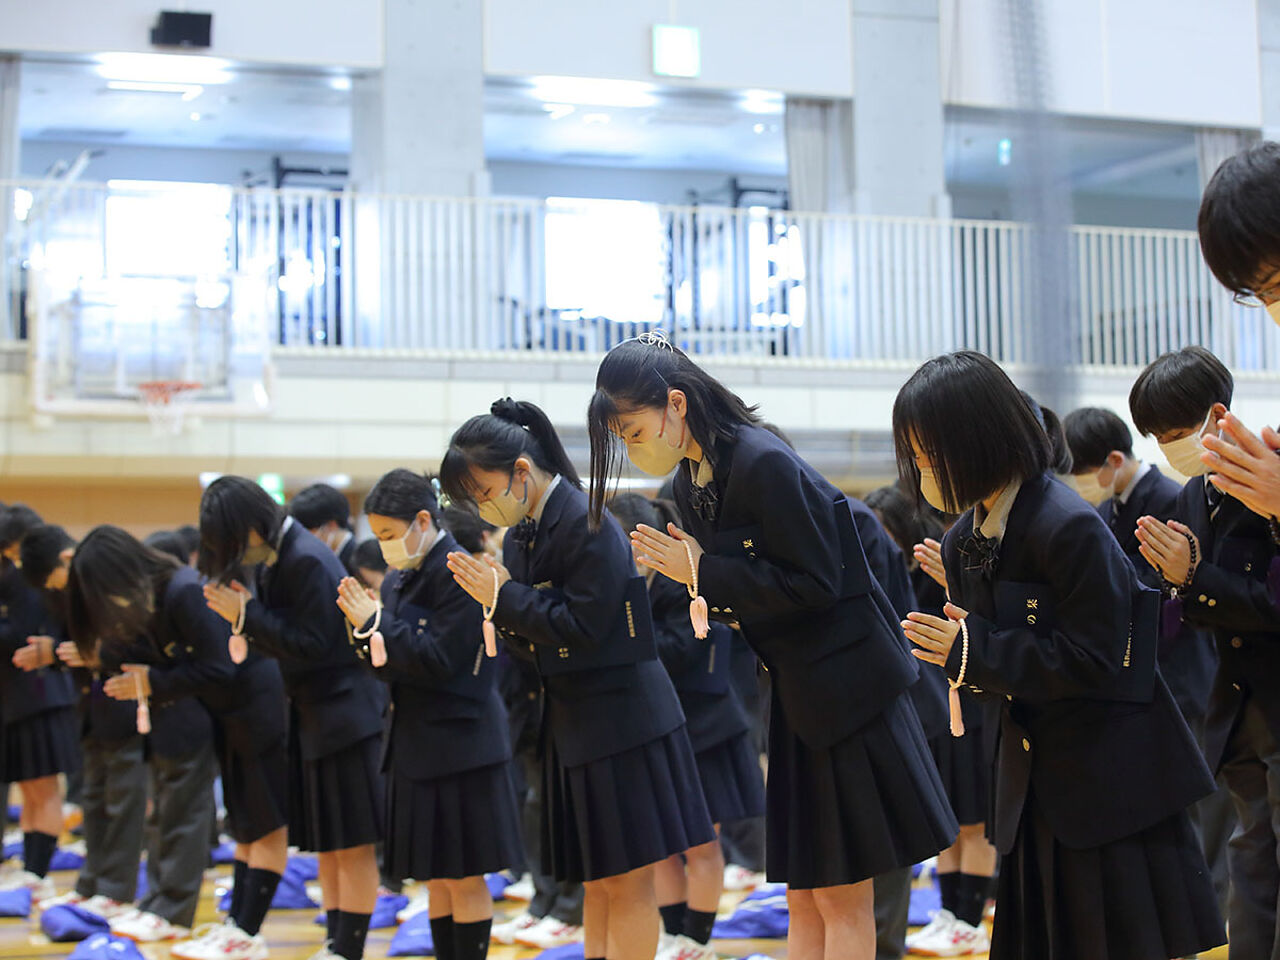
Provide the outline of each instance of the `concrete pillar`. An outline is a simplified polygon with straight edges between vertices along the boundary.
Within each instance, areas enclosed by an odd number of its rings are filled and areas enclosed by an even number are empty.
[[[1280,141],[1280,0],[1258,0],[1258,22],[1260,53],[1261,85],[1261,112],[1262,134],[1266,140]]]

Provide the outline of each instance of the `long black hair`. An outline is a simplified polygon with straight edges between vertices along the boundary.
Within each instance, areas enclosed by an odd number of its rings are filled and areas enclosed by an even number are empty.
[[[376,514],[412,523],[419,512],[425,510],[435,519],[439,511],[437,499],[430,477],[404,468],[395,468],[382,476],[373,487],[364,501],[363,510],[365,514]]]
[[[110,525],[102,525],[92,530],[77,546],[70,565],[67,589],[68,626],[70,637],[83,656],[93,660],[99,640],[106,644],[127,643],[148,632],[170,578],[180,565],[174,558],[146,546],[124,530]]]
[[[1016,481],[1024,481],[1048,470],[1052,456],[1048,434],[1021,392],[993,360],[975,351],[961,351],[930,359],[915,372],[898,393],[893,408],[893,432],[899,473],[914,491],[919,489],[920,473],[914,457],[913,439],[930,462],[947,507],[957,513]]]
[[[441,464],[439,479],[443,491],[454,504],[474,503],[475,489],[471,469],[511,473],[518,457],[525,456],[542,471],[561,475],[564,481],[580,489],[582,483],[547,415],[534,403],[503,398],[493,403],[489,414],[474,416],[456,430]]]
[[[643,409],[666,409],[671,388],[683,391],[687,400],[686,423],[690,434],[708,458],[713,458],[715,443],[733,438],[739,425],[760,423],[755,406],[751,406],[687,357],[684,352],[657,335],[625,341],[610,350],[597,371],[596,388],[588,407],[588,428],[590,443],[590,518],[593,525],[599,525],[610,481],[618,476],[625,457],[624,446],[613,430],[622,416]]]
[[[253,529],[267,544],[274,544],[278,538],[284,519],[284,511],[260,485],[246,478],[235,476],[222,476],[213,481],[206,489],[201,499],[199,525],[201,540],[197,566],[201,573],[215,580],[227,582],[235,576],[249,542],[248,533]]]
[[[42,524],[31,529],[22,539],[20,553],[23,577],[31,587],[43,591],[50,575],[61,566],[61,553],[76,543],[60,525]]]

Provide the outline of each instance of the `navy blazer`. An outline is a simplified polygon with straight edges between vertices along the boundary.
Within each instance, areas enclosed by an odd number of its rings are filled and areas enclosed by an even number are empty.
[[[49,710],[71,706],[76,702],[75,690],[70,675],[55,661],[53,665],[28,672],[14,666],[11,659],[14,653],[26,646],[28,637],[42,635],[54,636],[55,644],[63,636],[41,592],[26,583],[19,569],[10,564],[5,564],[5,572],[0,575],[0,719],[5,724],[15,723]]]
[[[255,572],[255,598],[246,609],[245,634],[251,645],[278,660],[303,756],[309,760],[328,756],[382,731],[386,695],[382,684],[367,671],[360,669],[356,643],[336,602],[339,581],[347,574],[330,548],[295,522],[283,533],[274,565],[259,564]]]
[[[849,496],[848,501],[870,571],[881,589],[896,621],[904,620],[908,613],[919,609],[906,561],[899,547],[885,529],[874,512],[860,500]],[[928,740],[941,735],[949,728],[948,686],[943,670],[920,668],[917,681],[909,689],[925,736]],[[910,643],[899,629],[898,634],[906,650],[910,654]]]
[[[494,622],[516,654],[535,657],[545,688],[544,720],[563,765],[576,766],[628,750],[669,734],[683,725],[684,717],[671,681],[657,657],[645,581],[637,573],[629,542],[615,519],[607,514],[599,531],[589,530],[587,495],[563,479],[548,496],[532,545],[525,545],[509,534],[504,540],[504,563],[513,578],[500,591]]]
[[[146,737],[149,752],[166,757],[185,757],[207,747],[214,739],[213,720],[203,704],[192,695],[184,695],[172,698],[153,698],[150,702],[151,731]],[[152,642],[143,636],[127,644],[103,644],[100,650],[101,672],[104,677],[118,674],[122,663],[144,663],[156,668],[162,660]],[[136,701],[121,701],[128,707],[132,730],[136,732]]]
[[[1179,498],[1175,515],[1199,537],[1201,559],[1189,590],[1179,591],[1180,599],[1166,603],[1166,610],[1181,611],[1184,621],[1211,630],[1216,640],[1219,662],[1211,692],[1204,740],[1206,757],[1215,772],[1220,765],[1225,746],[1246,697],[1260,706],[1274,735],[1280,738],[1280,604],[1269,584],[1268,574],[1279,553],[1270,535],[1268,522],[1231,496],[1222,495],[1216,515],[1211,521],[1205,490],[1205,477],[1190,479]]]
[[[1057,839],[1069,848],[1092,848],[1135,834],[1182,810],[1214,789],[1213,780],[1189,729],[1155,665],[1157,597],[1138,582],[1126,557],[1093,507],[1048,475],[1026,480],[1014,501],[993,574],[967,568],[959,548],[973,529],[973,509],[965,513],[943,540],[943,557],[952,601],[968,612],[969,650],[965,683],[1001,698],[988,834],[1003,855],[1013,847],[1029,790]],[[946,667],[952,679],[958,676],[963,647],[958,637]],[[1145,688],[1147,697],[1130,695]]]
[[[382,584],[383,611],[380,628],[386,647],[387,663],[375,672],[390,687],[391,699],[384,742],[383,767],[413,779],[436,778],[508,761],[512,754],[505,707],[498,689],[496,661],[484,655],[481,607],[457,584],[447,566],[447,555],[459,547],[451,534],[443,533],[415,570],[390,570]]]
[[[1177,703],[1193,729],[1199,729],[1204,723],[1211,689],[1218,662],[1218,654],[1211,634],[1185,622],[1176,633],[1161,638],[1158,656],[1161,671]],[[1146,514],[1161,520],[1176,519],[1178,515],[1177,502],[1183,488],[1153,466],[1137,482],[1127,501],[1122,504],[1115,498],[1107,499],[1098,509],[1143,582],[1157,589],[1162,588],[1162,578],[1141,555],[1136,534],[1137,520]]]
[[[756,426],[740,426],[734,439],[709,451],[715,471],[710,491],[719,498],[714,519],[699,515],[693,507],[693,486],[686,461],[675,475],[674,494],[691,533],[705,551],[700,564],[700,588],[714,617],[739,621],[743,635],[768,670],[790,727],[811,747],[824,748],[843,740],[871,720],[918,679],[916,660],[907,652],[895,612],[889,609],[870,572],[847,498],[771,432]]]
[[[695,635],[690,617],[689,598],[686,587],[656,572],[649,580],[648,586],[658,655],[670,676],[686,718],[689,737],[696,754],[748,732],[751,720],[731,680],[733,629],[722,623],[713,623],[708,637],[700,641]]]

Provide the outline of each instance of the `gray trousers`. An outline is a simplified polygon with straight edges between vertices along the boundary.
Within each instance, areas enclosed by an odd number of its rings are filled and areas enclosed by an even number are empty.
[[[1277,909],[1280,896],[1280,767],[1280,747],[1257,703],[1246,699],[1237,727],[1226,744],[1220,776],[1231,792],[1239,822],[1229,844],[1228,859],[1231,884],[1229,910],[1230,960],[1280,960],[1280,937],[1277,933]]]
[[[130,902],[135,898],[142,843],[147,794],[147,770],[142,736],[136,736],[126,740],[110,743],[88,740],[82,742],[84,775],[81,803],[84,819],[83,829],[86,846],[86,857],[75,886],[76,893],[84,897],[102,895],[120,902]]]
[[[178,926],[191,927],[194,921],[204,871],[209,859],[209,839],[216,815],[213,787],[217,765],[213,743],[207,743],[200,750],[178,757],[154,755],[149,760],[152,802],[152,810],[147,823],[147,894],[139,904],[140,909],[153,913]]]
[[[875,877],[873,883],[876,932],[876,960],[901,960],[905,953],[905,939],[907,935],[912,874],[910,866]]]

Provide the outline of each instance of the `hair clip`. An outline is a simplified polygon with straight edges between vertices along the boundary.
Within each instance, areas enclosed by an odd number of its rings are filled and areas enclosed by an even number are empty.
[[[430,483],[439,505],[443,509],[448,509],[452,507],[452,500],[444,492],[438,477],[432,476],[430,479]]]
[[[647,346],[654,346],[675,352],[675,347],[668,339],[664,330],[656,329],[641,334],[634,338],[636,342],[640,343]]]

